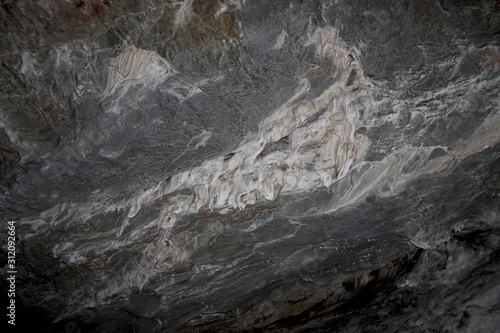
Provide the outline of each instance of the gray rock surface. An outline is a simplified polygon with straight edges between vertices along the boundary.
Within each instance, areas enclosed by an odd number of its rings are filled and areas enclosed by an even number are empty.
[[[12,0],[0,2],[0,197],[2,277],[7,275],[7,221],[17,221],[17,328],[47,332],[497,332],[500,319],[500,5],[493,1],[420,0],[416,1],[326,1],[186,0],[182,1],[66,0],[44,1]],[[7,281],[2,278],[2,300],[7,301]]]

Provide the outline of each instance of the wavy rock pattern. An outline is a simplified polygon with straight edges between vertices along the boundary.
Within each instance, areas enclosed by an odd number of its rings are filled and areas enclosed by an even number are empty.
[[[452,1],[218,1],[28,1],[6,1],[0,6],[2,42],[0,61],[0,215],[4,221],[17,220],[17,328],[42,331],[123,332],[495,332],[499,318],[500,183],[499,10],[493,2],[467,3]],[[7,275],[6,253],[2,252],[2,275]],[[6,234],[6,222],[0,228]]]
[[[165,182],[131,200],[128,218],[135,216],[142,205],[166,196],[168,200],[165,209],[166,217],[169,221],[178,213],[191,213],[207,207],[211,210],[229,207],[244,209],[246,205],[253,204],[262,199],[274,201],[280,192],[300,192],[321,185],[328,187],[337,180],[345,177],[354,161],[361,158],[368,145],[366,137],[355,135],[355,131],[370,118],[370,111],[373,106],[368,92],[366,79],[358,78],[347,87],[350,70],[362,72],[347,47],[337,42],[338,38],[336,31],[331,28],[314,33],[312,40],[317,46],[318,55],[329,56],[335,59],[334,65],[339,73],[343,73],[335,83],[329,87],[319,96],[313,100],[297,101],[311,88],[307,78],[303,78],[297,92],[271,116],[263,121],[259,126],[259,132],[249,136],[228,155],[204,162],[201,166],[175,175]],[[347,111],[354,108],[362,108],[366,110],[363,116]],[[177,196],[171,193],[186,193],[186,189],[191,194],[187,201],[184,194]],[[204,138],[197,146],[205,144]],[[178,202],[184,202],[185,206],[180,206]]]

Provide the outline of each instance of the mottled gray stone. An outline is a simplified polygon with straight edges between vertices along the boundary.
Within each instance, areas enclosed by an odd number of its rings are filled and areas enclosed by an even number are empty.
[[[495,2],[432,1],[294,1],[215,0],[157,1],[35,1],[2,1],[0,13],[0,206],[2,236],[7,234],[7,220],[17,220],[17,327],[45,332],[495,332],[499,320],[500,182],[499,46],[500,12]],[[1,239],[2,276],[6,275],[6,236]],[[7,283],[3,278],[1,296],[6,301]]]

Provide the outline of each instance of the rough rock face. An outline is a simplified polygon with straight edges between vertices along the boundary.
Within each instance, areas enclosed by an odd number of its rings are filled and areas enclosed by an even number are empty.
[[[17,221],[17,328],[32,327],[44,332],[497,332],[500,315],[500,11],[499,1],[364,1],[344,0],[286,1],[224,0],[145,1],[63,0],[48,1],[11,0],[1,2],[0,43],[0,214],[2,218],[2,276],[7,276],[7,221]],[[3,304],[7,304],[7,280],[1,279]]]

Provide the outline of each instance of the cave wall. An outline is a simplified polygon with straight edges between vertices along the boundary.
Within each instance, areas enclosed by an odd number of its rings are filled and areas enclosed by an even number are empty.
[[[495,332],[500,318],[499,250],[500,246],[500,99],[500,7],[496,1],[295,1],[211,0],[151,1],[47,1],[9,0],[1,2],[0,45],[0,208],[2,235],[7,235],[7,221],[16,221],[18,327],[36,327],[39,331],[122,332],[361,332]],[[7,273],[6,236],[1,239],[3,276]]]

